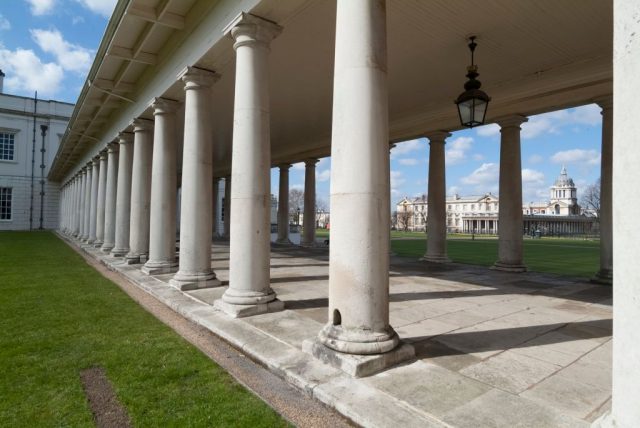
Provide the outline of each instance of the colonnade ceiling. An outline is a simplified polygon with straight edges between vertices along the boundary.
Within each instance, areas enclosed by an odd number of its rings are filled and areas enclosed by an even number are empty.
[[[192,65],[216,71],[221,77],[212,88],[211,117],[214,128],[214,167],[218,176],[228,173],[230,168],[235,77],[235,62],[231,38],[222,37],[220,24],[230,22],[237,10],[245,10],[283,25],[283,32],[272,41],[270,58],[271,136],[273,162],[295,162],[310,156],[325,156],[330,154],[336,4],[327,0],[130,0],[117,3],[125,9],[113,37],[99,55],[106,55],[103,61],[95,60],[101,69],[91,88],[85,92],[74,125],[82,133],[91,137],[66,136],[67,163],[57,169],[60,177],[83,155],[83,149],[95,146],[95,138],[103,139],[115,121],[125,122],[121,116],[132,100],[138,114],[151,115],[145,108],[153,95],[178,99],[183,97],[182,85],[175,81],[164,85],[162,92],[143,98],[146,89],[159,75],[175,77],[181,67]],[[492,98],[488,112],[488,122],[500,116],[516,113],[529,115],[587,103],[597,97],[612,93],[612,2],[599,0],[538,0],[534,2],[515,2],[511,0],[488,0],[481,2],[470,0],[387,0],[390,139],[395,141],[411,138],[435,130],[457,130],[460,126],[453,100],[462,92],[469,56],[467,36],[477,35],[476,59],[484,89]],[[187,63],[190,54],[185,49],[194,36],[209,44],[198,60]]]

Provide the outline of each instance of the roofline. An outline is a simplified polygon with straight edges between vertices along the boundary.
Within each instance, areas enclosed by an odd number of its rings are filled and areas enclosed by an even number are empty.
[[[61,104],[72,105],[70,106],[76,105],[73,103],[51,99],[38,98],[37,100],[40,102],[53,102]],[[36,99],[34,97],[30,97],[12,94],[6,93],[0,93],[0,96],[6,96],[16,98],[27,99],[32,100]]]
[[[57,168],[57,164],[59,157],[69,133],[75,123],[77,117],[87,95],[89,88],[88,82],[93,81],[103,62],[108,48],[112,41],[116,31],[120,24],[124,16],[125,11],[133,0],[118,0],[105,31],[100,44],[94,58],[94,60],[85,80],[81,91],[75,104],[75,107],[53,161],[49,170],[48,179],[55,181],[59,180],[52,180],[52,173]]]

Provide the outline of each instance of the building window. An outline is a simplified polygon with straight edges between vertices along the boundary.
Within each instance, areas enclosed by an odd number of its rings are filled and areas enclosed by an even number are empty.
[[[15,134],[6,132],[0,132],[0,160],[4,160],[13,161],[14,159],[15,138]]]
[[[472,204],[471,207],[471,211],[474,211],[475,209],[475,204]]]
[[[0,188],[0,220],[12,220],[12,188]]]

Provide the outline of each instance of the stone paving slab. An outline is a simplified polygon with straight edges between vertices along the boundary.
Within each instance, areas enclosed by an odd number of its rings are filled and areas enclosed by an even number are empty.
[[[415,348],[416,359],[371,376],[355,379],[303,352],[303,341],[313,339],[327,320],[328,252],[322,249],[300,250],[293,247],[273,247],[271,265],[272,287],[286,306],[284,311],[234,320],[212,306],[225,290],[225,286],[183,293],[167,284],[172,275],[147,276],[139,270],[140,265],[128,265],[91,247],[83,246],[84,250],[185,317],[207,328],[284,379],[363,426],[380,427],[441,427],[445,426],[468,427],[578,427],[587,426],[610,407],[611,385],[611,289],[573,279],[537,273],[514,274],[491,271],[485,268],[452,264],[441,266],[392,256],[390,283],[390,320],[400,337]],[[228,282],[228,243],[215,242],[213,248],[212,265],[223,285]]]

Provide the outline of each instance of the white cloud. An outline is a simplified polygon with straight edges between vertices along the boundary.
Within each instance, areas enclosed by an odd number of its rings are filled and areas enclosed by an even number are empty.
[[[109,18],[113,12],[117,0],[75,0],[85,8],[97,14],[104,16],[105,18]]]
[[[541,155],[533,154],[535,155],[531,155],[528,160],[528,163],[533,164],[538,164],[543,162],[544,160],[544,159]]]
[[[528,122],[522,124],[522,139],[529,139],[545,134],[560,134],[563,127],[579,125],[595,126],[601,123],[600,107],[594,104],[591,104],[575,108],[555,111],[530,117]]]
[[[304,185],[302,184],[297,183],[295,184],[291,184],[289,188],[291,190],[295,189],[304,191]]]
[[[316,171],[316,180],[319,182],[329,181],[331,172],[329,169],[321,171],[317,170]]]
[[[448,195],[452,195],[459,194],[460,190],[461,189],[457,186],[450,186],[447,193]]]
[[[300,170],[304,171],[305,169],[305,163],[303,162],[297,162],[299,163],[292,164],[292,169],[295,170]]]
[[[522,169],[522,187],[523,201],[524,203],[531,202],[536,202],[548,199],[548,188],[545,184],[545,177],[543,173],[539,171],[531,169]]]
[[[398,187],[405,183],[406,181],[401,171],[396,171],[392,170],[391,172],[390,170],[390,181],[391,193],[394,194],[398,194]]]
[[[527,184],[544,185],[544,175],[542,172],[531,169],[522,169],[522,179],[523,185]]]
[[[72,24],[75,25],[80,23],[84,23],[85,21],[84,17],[80,16],[74,16],[72,19]]]
[[[460,179],[461,183],[472,186],[474,186],[473,191],[479,193],[494,192],[498,189],[499,169],[499,165],[496,163],[483,163],[480,167],[473,171],[471,174]]]
[[[72,71],[85,75],[91,65],[92,53],[89,49],[67,42],[62,35],[57,29],[49,30],[34,29],[30,31],[33,39],[43,51],[54,55],[59,66],[66,70]]]
[[[490,137],[495,136],[500,134],[500,126],[494,123],[479,127],[475,130],[478,136],[486,137]]]
[[[477,161],[481,161],[484,160],[485,157],[481,154],[477,153],[473,155],[473,160]]]
[[[11,24],[1,13],[0,15],[0,31],[6,31],[11,29]]]
[[[399,155],[403,155],[407,154],[411,152],[420,150],[426,152],[427,148],[426,139],[416,139],[397,143],[390,153],[392,158],[393,158]]]
[[[398,162],[399,164],[407,166],[413,166],[418,165],[419,162],[418,159],[412,158],[402,158],[404,159],[399,159]]]
[[[33,91],[38,91],[40,96],[54,96],[60,88],[64,75],[62,67],[55,63],[43,63],[39,57],[31,50],[19,49],[13,51],[5,49],[0,45],[0,64],[3,64],[3,70],[6,75],[4,82],[8,91],[19,92],[28,92],[30,97]]]
[[[30,4],[30,8],[32,15],[38,16],[48,14],[52,12],[55,6],[55,0],[25,0]]]
[[[551,156],[551,161],[555,163],[560,164],[580,163],[590,165],[600,165],[600,153],[595,150],[571,149],[573,150],[562,151],[558,152]]]
[[[459,137],[447,144],[447,148],[445,153],[446,157],[446,163],[449,165],[454,165],[460,163],[466,159],[466,153],[471,147],[471,143],[473,142],[473,138],[469,137]]]

